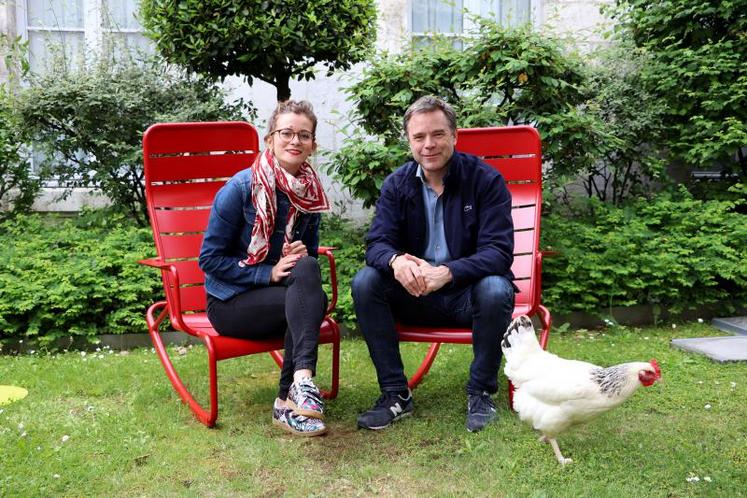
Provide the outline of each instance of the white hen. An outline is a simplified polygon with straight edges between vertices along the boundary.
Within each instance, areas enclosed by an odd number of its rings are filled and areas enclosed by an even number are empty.
[[[585,422],[621,404],[632,395],[639,386],[649,386],[661,378],[661,371],[656,361],[627,363],[605,368],[586,362],[564,359],[542,350],[537,340],[531,320],[526,316],[520,316],[511,323],[505,334],[501,345],[506,362],[504,371],[515,387],[513,404],[521,419],[529,423],[542,434],[541,440],[550,443],[561,466],[573,461],[568,458],[564,458],[556,441],[557,435],[574,425]]]

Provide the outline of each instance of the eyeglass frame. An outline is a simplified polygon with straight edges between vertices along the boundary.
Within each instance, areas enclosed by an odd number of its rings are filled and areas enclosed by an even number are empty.
[[[286,140],[279,135],[280,139],[287,143],[292,142],[296,136],[301,143],[313,143],[315,139],[315,134],[307,130],[301,130],[297,132],[289,128],[285,128],[279,129],[270,132],[270,136],[276,133],[289,132],[292,134],[289,140]],[[311,136],[307,142],[301,137],[300,133],[307,133]]]

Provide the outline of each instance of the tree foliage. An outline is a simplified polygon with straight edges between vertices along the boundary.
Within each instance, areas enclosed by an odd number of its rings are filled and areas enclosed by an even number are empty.
[[[86,187],[98,189],[110,199],[118,209],[130,215],[141,225],[147,224],[147,212],[145,207],[142,159],[142,134],[150,125],[159,122],[205,121],[242,118],[242,112],[254,112],[241,101],[236,104],[225,104],[225,92],[204,78],[192,76],[165,66],[161,60],[153,59],[141,64],[126,61],[121,63],[98,63],[91,67],[60,71],[31,79],[31,85],[19,91],[16,102],[17,114],[26,138],[46,153],[46,168],[67,187]]]
[[[619,22],[620,36],[629,38],[648,53],[650,59],[643,72],[643,84],[667,105],[667,142],[674,156],[692,165],[710,165],[714,162],[724,163],[735,172],[747,177],[747,156],[743,153],[747,142],[747,38],[747,0],[616,0],[615,8],[610,12]]]
[[[346,70],[365,58],[365,52],[375,40],[375,0],[286,0],[279,2],[263,0],[143,0],[141,10],[142,23],[156,44],[159,51],[168,61],[182,65],[196,72],[222,79],[230,75],[244,76],[250,85],[254,77],[276,86],[278,101],[290,98],[289,79],[314,79],[314,66],[321,63],[327,70],[327,75],[338,69]]]
[[[579,59],[569,54],[561,42],[538,34],[529,27],[507,29],[482,19],[478,37],[466,40],[464,51],[455,50],[448,42],[436,43],[424,49],[414,47],[397,55],[384,54],[374,59],[359,81],[347,90],[355,108],[354,123],[361,128],[349,132],[350,139],[332,158],[330,170],[366,205],[372,205],[378,195],[378,188],[386,175],[396,168],[407,155],[407,145],[403,139],[401,120],[407,107],[420,96],[433,93],[449,101],[458,112],[458,126],[465,127],[529,124],[537,127],[542,135],[545,158],[552,162],[555,177],[571,177],[591,166],[613,137],[606,130],[597,114],[585,112],[582,108],[590,97],[586,71]]]

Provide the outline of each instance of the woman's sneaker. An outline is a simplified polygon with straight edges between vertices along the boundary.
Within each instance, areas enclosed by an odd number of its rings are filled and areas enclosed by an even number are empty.
[[[323,421],[315,418],[310,418],[296,414],[292,409],[286,406],[279,406],[277,399],[273,407],[273,424],[293,434],[300,436],[317,436],[327,433],[327,428]]]
[[[288,407],[292,408],[295,414],[311,418],[324,419],[324,403],[320,392],[311,379],[307,377],[293,383],[290,388],[286,403]]]

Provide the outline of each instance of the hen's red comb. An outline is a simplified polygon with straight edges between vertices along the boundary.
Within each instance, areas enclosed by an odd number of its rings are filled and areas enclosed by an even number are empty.
[[[651,359],[650,362],[649,362],[654,369],[657,376],[657,377],[661,377],[661,370],[656,359]]]

